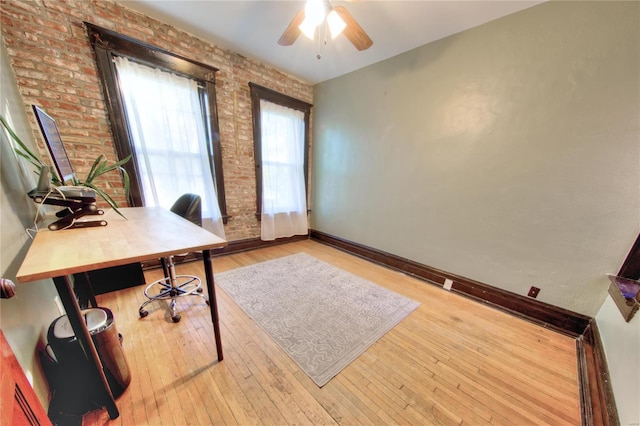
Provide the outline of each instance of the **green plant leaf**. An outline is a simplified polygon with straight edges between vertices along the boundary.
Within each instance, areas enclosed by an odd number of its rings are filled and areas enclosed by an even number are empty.
[[[43,165],[37,162],[33,159],[31,155],[22,151],[18,148],[14,148],[14,152],[19,156],[25,158],[29,163],[35,167],[37,168],[36,173],[39,174],[41,169]]]
[[[105,155],[101,155],[94,161],[85,181],[86,182],[91,183],[97,178],[109,172],[116,170],[120,170],[126,173],[126,170],[122,166],[128,162],[131,158],[131,155],[111,165],[110,166],[104,156]]]
[[[108,164],[108,161],[104,155],[100,155],[93,163],[84,181],[79,180],[77,176],[74,176],[72,184],[76,186],[85,186],[95,191],[97,195],[104,199],[114,211],[124,218],[127,219],[118,209],[117,203],[102,189],[94,185],[93,181],[105,174],[114,170],[121,170],[126,199],[129,197],[130,183],[130,179],[126,170],[122,166],[131,160],[131,155],[111,165]],[[40,174],[42,169],[46,164],[24,144],[11,128],[3,116],[0,114],[0,122],[5,129],[18,146],[12,146],[15,153],[26,160],[37,169],[35,173]],[[64,184],[60,180],[57,175],[52,174],[52,183],[56,186],[60,186]]]
[[[117,203],[113,200],[111,196],[105,192],[100,188],[90,183],[84,182],[84,186],[86,186],[90,188],[103,198],[116,213],[125,219],[127,219],[125,215],[118,209]]]
[[[125,198],[129,199],[130,187],[130,178],[127,171],[123,167],[119,167],[122,172],[124,189],[125,189]],[[130,158],[130,155],[129,157],[126,158]]]
[[[111,171],[118,170],[122,172],[123,184],[125,191],[125,197],[128,198],[130,190],[130,178],[126,170],[122,166],[128,162],[131,158],[131,155],[111,165],[109,165],[104,155],[100,155],[93,163],[87,176],[84,181],[77,181],[77,185],[82,185],[94,188],[93,181],[99,177]],[[110,201],[100,194],[108,202]],[[99,191],[102,193],[107,194],[103,191]]]
[[[109,172],[115,170],[124,170],[121,166],[127,162],[130,158],[130,156],[129,156],[123,160],[120,161],[109,166],[107,165],[106,161],[101,165],[100,169],[100,173],[101,175]]]
[[[100,167],[100,163],[104,157],[103,155],[100,155],[94,162],[91,167],[84,181],[86,183],[92,183],[95,178],[100,175],[98,174]]]
[[[39,170],[46,164],[26,146],[12,129],[7,122],[4,116],[0,115],[0,122],[9,134],[12,139],[17,143],[20,149],[14,146],[14,152],[19,155],[26,159]]]

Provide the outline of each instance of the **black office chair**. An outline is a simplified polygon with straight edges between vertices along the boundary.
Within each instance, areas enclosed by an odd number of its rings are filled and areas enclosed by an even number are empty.
[[[145,308],[149,303],[159,300],[166,300],[171,299],[170,305],[171,317],[174,322],[179,322],[181,317],[177,312],[176,302],[177,298],[187,296],[195,296],[202,297],[209,304],[208,298],[204,295],[201,280],[199,277],[191,275],[176,275],[174,260],[174,255],[169,257],[160,259],[165,275],[165,277],[152,283],[146,287],[144,291],[145,295],[148,299],[139,307],[139,314],[142,319],[150,313]],[[201,200],[200,196],[193,194],[184,194],[174,203],[170,210],[175,213],[199,226],[202,226],[201,207]]]

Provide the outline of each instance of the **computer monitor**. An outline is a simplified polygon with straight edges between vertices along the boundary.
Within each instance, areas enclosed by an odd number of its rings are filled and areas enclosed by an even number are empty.
[[[48,149],[50,153],[55,167],[62,184],[71,184],[75,175],[63,143],[55,120],[37,106],[33,105],[34,112]]]

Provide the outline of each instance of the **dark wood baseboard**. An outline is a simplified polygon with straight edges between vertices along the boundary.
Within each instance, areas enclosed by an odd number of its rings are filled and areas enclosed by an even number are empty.
[[[582,425],[594,425],[615,426],[620,424],[612,388],[610,383],[609,372],[605,354],[600,335],[595,321],[592,321],[583,334],[576,341],[582,417]]]
[[[548,304],[422,264],[315,230],[310,230],[310,238],[368,260],[419,278],[434,285],[443,286],[446,278],[452,281],[452,291],[507,312],[514,315],[575,338],[578,363],[580,398],[583,426],[597,425],[612,426],[619,425],[618,415],[613,393],[609,379],[609,374],[605,354],[595,320],[590,317]]]
[[[311,239],[324,243],[366,259],[411,275],[442,287],[447,279],[452,281],[451,291],[490,305],[519,317],[536,323],[559,332],[575,337],[582,335],[592,319],[586,316],[524,296],[504,290],[441,270],[404,258],[330,235],[313,229],[310,233]]]
[[[229,242],[228,246],[213,251],[212,257],[247,251],[302,240],[311,239],[418,278],[433,285],[443,286],[446,278],[453,282],[451,290],[459,294],[490,305],[513,315],[576,338],[582,423],[587,426],[596,425],[612,426],[619,425],[619,421],[604,351],[598,330],[594,319],[589,317],[510,292],[394,255],[311,229],[309,236],[305,235],[278,239],[274,241],[263,241],[258,238],[247,239]],[[198,252],[188,260],[195,260],[202,257]]]

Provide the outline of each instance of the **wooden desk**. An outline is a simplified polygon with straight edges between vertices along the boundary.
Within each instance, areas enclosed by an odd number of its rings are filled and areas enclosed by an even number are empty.
[[[227,242],[202,228],[163,208],[120,208],[127,220],[122,218],[110,209],[100,218],[108,221],[108,226],[52,231],[45,229],[38,231],[17,274],[16,281],[23,283],[52,277],[72,327],[89,361],[95,368],[94,380],[104,388],[104,404],[111,419],[117,418],[119,413],[105,375],[97,352],[82,316],[69,278],[71,274],[147,260],[193,251],[202,251],[218,360],[223,360],[210,249],[226,246]]]

